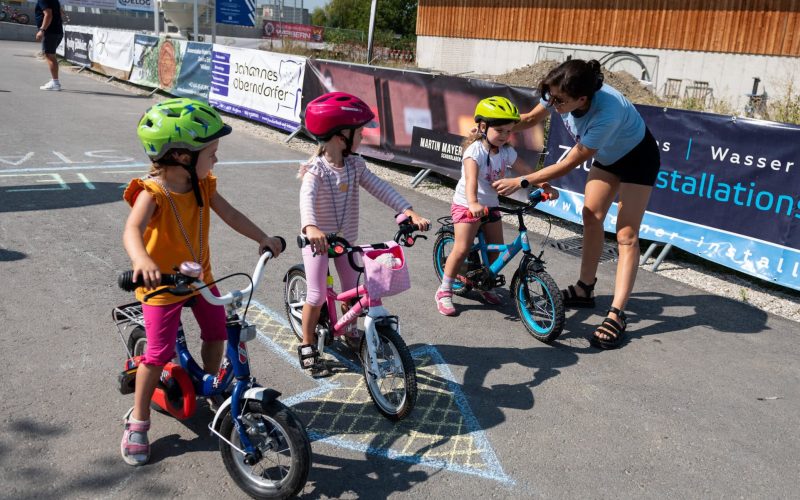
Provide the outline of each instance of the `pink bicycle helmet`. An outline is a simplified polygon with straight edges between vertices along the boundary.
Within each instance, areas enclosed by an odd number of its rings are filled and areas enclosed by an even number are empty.
[[[317,141],[326,141],[339,134],[350,144],[349,138],[339,133],[347,129],[355,130],[372,122],[375,116],[367,104],[357,97],[343,92],[332,92],[323,95],[311,101],[307,106],[304,114],[305,128]]]

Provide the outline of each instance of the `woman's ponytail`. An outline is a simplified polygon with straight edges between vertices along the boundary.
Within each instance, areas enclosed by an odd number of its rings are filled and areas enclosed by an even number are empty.
[[[600,63],[594,59],[587,62],[587,64],[591,72],[594,76],[595,82],[595,91],[600,90],[603,84],[604,80],[604,76]]]

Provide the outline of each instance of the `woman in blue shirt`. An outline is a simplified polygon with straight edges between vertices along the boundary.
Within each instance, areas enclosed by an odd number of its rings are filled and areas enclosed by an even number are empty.
[[[619,251],[613,302],[605,319],[590,338],[592,344],[605,349],[615,348],[621,345],[627,324],[624,310],[632,291],[639,263],[640,252],[638,235],[640,226],[660,165],[660,158],[658,145],[636,109],[621,93],[604,83],[600,65],[597,61],[569,60],[554,69],[540,82],[539,89],[542,99],[530,113],[521,115],[521,121],[514,130],[522,130],[534,126],[545,120],[553,109],[558,113],[576,144],[563,159],[524,177],[497,180],[493,185],[500,195],[508,195],[530,184],[539,184],[563,176],[587,160],[594,158],[586,183],[582,216],[584,229],[582,258],[579,280],[561,293],[566,307],[595,307],[594,288],[604,237],[603,222],[615,197],[619,195],[616,233]]]

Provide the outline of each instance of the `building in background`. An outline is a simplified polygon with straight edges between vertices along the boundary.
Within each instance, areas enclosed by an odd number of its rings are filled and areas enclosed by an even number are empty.
[[[743,106],[759,82],[757,92],[779,93],[800,71],[800,1],[720,0],[704,2],[693,0],[551,0],[496,0],[461,0],[454,2],[419,0],[417,19],[417,63],[421,67],[452,73],[501,74],[526,65],[549,59],[561,61],[570,57],[600,59],[608,69],[625,70],[650,83],[657,94],[673,98],[695,97],[705,99],[722,98],[737,107]]]

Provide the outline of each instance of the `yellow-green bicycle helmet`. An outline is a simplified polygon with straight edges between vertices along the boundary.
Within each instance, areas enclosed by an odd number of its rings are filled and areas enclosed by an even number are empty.
[[[222,119],[217,111],[207,104],[193,99],[185,98],[175,98],[163,101],[151,107],[145,112],[138,125],[137,133],[140,140],[151,160],[156,161],[164,157],[167,152],[174,149],[186,149],[190,151],[199,151],[215,140],[231,133],[231,127],[223,123]]]
[[[518,109],[509,99],[501,96],[493,96],[480,100],[475,109],[474,117],[476,123],[484,121],[490,124],[494,122],[520,122],[520,115]]]

